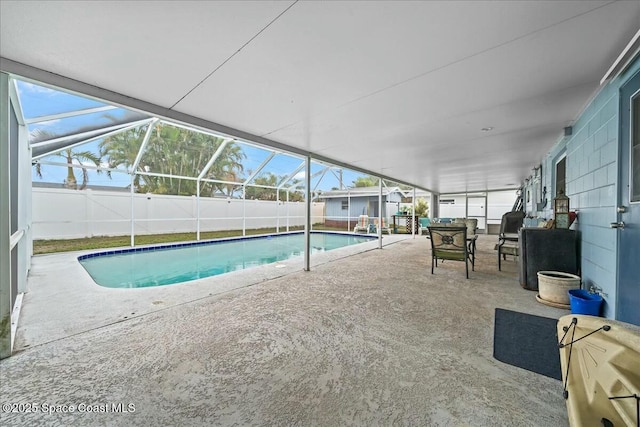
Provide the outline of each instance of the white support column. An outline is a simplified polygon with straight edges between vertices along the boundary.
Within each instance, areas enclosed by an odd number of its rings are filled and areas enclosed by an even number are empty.
[[[32,246],[32,234],[31,230],[32,220],[32,154],[29,142],[29,133],[18,94],[16,81],[9,79],[9,93],[11,110],[16,116],[18,140],[17,145],[17,160],[18,164],[17,181],[17,199],[17,229],[21,236],[15,249],[17,253],[17,270],[16,274],[18,299],[20,294],[26,292],[27,277],[31,266]],[[20,312],[16,310],[17,298],[12,311],[13,333],[13,341],[15,338],[16,320],[15,316]]]
[[[382,178],[379,178],[379,184],[378,207],[378,224],[377,228],[378,240],[378,248],[382,250],[382,195],[383,185]]]
[[[279,223],[280,219],[279,217],[279,213],[280,207],[279,209],[280,203],[279,194],[279,190],[280,189],[276,188],[276,233],[279,233]]]
[[[287,192],[286,203],[287,203],[286,208],[286,215],[287,213],[286,222],[286,231],[289,232],[290,230],[290,205],[289,207],[290,201],[290,196],[289,198],[290,193],[288,189],[287,188]]]
[[[465,192],[465,218],[468,218],[468,213],[469,215],[468,209],[469,207],[468,194],[469,193]]]
[[[25,174],[22,183],[26,191],[28,191],[28,196],[24,197],[25,201],[24,208],[25,223],[27,224],[26,234],[27,258],[27,269],[30,270],[31,266],[31,258],[33,255],[33,208],[32,185],[32,165],[31,161],[32,155],[32,151],[28,143],[28,138],[29,134],[27,126],[21,128],[21,133],[20,138],[25,141],[25,154],[26,158],[24,162],[28,161],[28,169],[25,170]]]
[[[413,237],[415,240],[416,232],[416,223],[415,219],[416,209],[416,190],[414,186],[413,190],[412,201],[412,231]]]
[[[140,162],[150,139],[154,128],[159,121],[158,119],[152,119],[149,124],[135,159],[129,171],[131,175],[130,189],[131,191],[131,238],[130,243],[131,247],[135,247],[135,212],[134,208],[135,198],[135,189],[134,185],[136,173]]]
[[[489,192],[485,193],[484,202],[484,234],[488,234],[488,193]]]
[[[348,203],[347,221],[347,225],[348,223],[347,231],[351,231],[350,225],[351,207],[351,203],[350,190],[347,191]]]
[[[242,198],[243,202],[242,203],[243,211],[242,232],[242,237],[246,236],[246,188],[243,184],[242,189]]]
[[[135,171],[131,173],[130,188],[130,199],[131,205],[130,207],[131,211],[130,218],[131,222],[130,227],[131,227],[130,236],[130,246],[133,247],[135,246],[135,212],[134,205],[135,201],[134,196],[135,196],[134,191]]]
[[[197,186],[196,193],[196,233],[197,235],[195,240],[200,241],[200,231],[201,233],[200,226],[200,180],[199,178],[196,182]]]
[[[311,159],[308,155],[306,158],[305,171],[305,218],[304,241],[304,271],[310,271],[310,254],[311,246],[310,241],[311,219]]]
[[[11,355],[11,314],[12,310],[11,301],[11,257],[10,226],[11,210],[10,161],[9,144],[10,132],[9,128],[10,120],[9,85],[9,76],[5,73],[0,73],[0,359],[6,358]]]
[[[28,130],[26,126],[20,124],[19,128],[20,164],[20,173],[18,186],[19,190],[19,228],[24,230],[24,235],[20,243],[20,250],[18,263],[19,267],[18,292],[23,293],[27,291],[27,277],[31,266],[32,246],[32,234],[31,230],[32,226],[32,174],[31,151],[28,141]]]

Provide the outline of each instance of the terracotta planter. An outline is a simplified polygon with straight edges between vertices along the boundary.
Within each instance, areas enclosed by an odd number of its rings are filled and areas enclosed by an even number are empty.
[[[569,305],[570,303],[568,291],[572,289],[579,289],[581,284],[581,280],[580,276],[568,273],[553,271],[540,271],[537,273],[538,279],[538,289],[540,298],[546,301],[565,305]]]

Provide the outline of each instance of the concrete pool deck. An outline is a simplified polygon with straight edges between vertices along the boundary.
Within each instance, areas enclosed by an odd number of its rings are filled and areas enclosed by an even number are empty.
[[[283,276],[304,269],[303,258],[299,257],[279,262],[178,284],[136,289],[115,289],[97,285],[77,259],[81,255],[105,251],[103,249],[34,256],[32,260],[32,266],[28,281],[28,292],[24,295],[17,336],[15,340],[14,351],[64,338],[73,335],[178,305],[184,304]],[[314,255],[311,259],[312,268],[334,260],[378,248],[378,239],[361,244],[353,245]],[[389,245],[411,237],[411,235],[383,235],[383,246]]]
[[[569,312],[536,303],[535,294],[518,286],[516,263],[508,260],[498,273],[494,236],[479,236],[476,269],[466,281],[463,263],[447,261],[430,274],[429,243],[424,237],[386,236],[384,249],[347,252],[352,246],[314,256],[310,272],[301,271],[302,264],[278,268],[272,265],[177,285],[143,289],[107,289],[80,279],[76,253],[35,257],[29,293],[25,295],[16,345],[23,350],[0,362],[2,402],[80,405],[133,404],[134,412],[0,414],[1,425],[379,425],[568,426],[561,382],[498,361],[492,358],[494,312],[496,307],[556,318]]]

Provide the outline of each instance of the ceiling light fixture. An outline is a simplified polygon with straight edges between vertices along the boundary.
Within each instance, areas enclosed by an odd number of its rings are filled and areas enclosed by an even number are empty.
[[[493,130],[495,128],[491,127],[484,127],[480,130],[483,132],[489,132]]]

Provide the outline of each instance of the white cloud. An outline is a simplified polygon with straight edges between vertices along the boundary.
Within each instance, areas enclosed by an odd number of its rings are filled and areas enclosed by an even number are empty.
[[[21,81],[17,86],[18,92],[24,89],[27,92],[47,95],[54,96],[60,93],[59,91],[27,82]]]
[[[55,119],[46,121],[40,122],[38,122],[38,125],[42,127],[49,127],[53,126],[61,121],[60,119]]]

